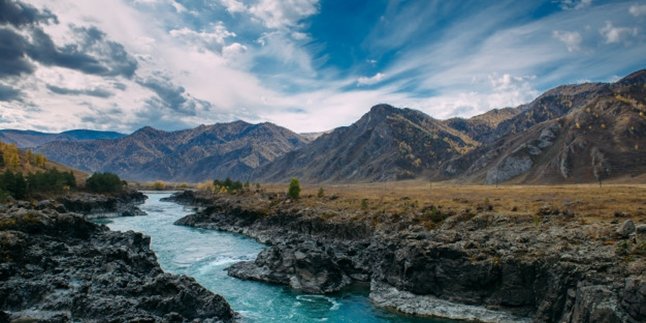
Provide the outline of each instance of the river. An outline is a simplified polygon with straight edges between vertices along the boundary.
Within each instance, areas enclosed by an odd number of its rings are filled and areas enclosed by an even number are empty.
[[[113,218],[101,221],[113,230],[124,231],[132,230],[143,233],[151,237],[151,247],[156,254],[161,267],[168,272],[187,275],[193,277],[206,288],[225,297],[235,311],[241,314],[243,322],[442,322],[444,321],[415,318],[396,314],[376,308],[370,304],[366,288],[357,288],[331,296],[311,295],[294,292],[282,286],[237,279],[228,276],[224,269],[235,262],[253,259],[265,246],[252,239],[237,234],[173,225],[175,221],[192,210],[174,203],[160,201],[161,198],[169,196],[169,193],[147,193],[149,198],[140,208],[149,215],[145,216]]]

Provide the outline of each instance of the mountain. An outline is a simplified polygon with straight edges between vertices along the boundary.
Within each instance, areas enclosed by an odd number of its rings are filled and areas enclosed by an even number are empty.
[[[120,138],[126,135],[115,132],[89,130],[83,129],[66,131],[59,133],[49,133],[27,130],[22,130],[6,129],[4,130],[0,130],[0,141],[7,143],[15,144],[20,148],[33,148],[52,141],[72,141],[89,140],[112,139]]]
[[[441,174],[436,173],[436,178],[455,178],[461,181],[492,184],[498,182],[533,183],[575,183],[597,181],[613,178],[630,178],[646,173],[646,69],[634,73],[615,83],[596,83],[561,86],[547,92],[528,105],[517,108],[520,113],[499,123],[496,127],[475,133],[472,137],[480,139],[481,146],[447,163]]]
[[[378,181],[415,178],[430,168],[452,158],[463,154],[475,148],[477,143],[464,134],[419,111],[408,109],[399,109],[383,103],[374,107],[358,121],[350,126],[338,128],[319,137],[304,148],[288,153],[258,170],[255,178],[262,181],[284,181],[294,176],[306,182],[339,182]]]
[[[240,121],[224,123],[171,132],[167,132],[149,127],[145,127],[127,136],[116,139],[79,141],[75,142],[67,141],[48,142],[36,149],[51,159],[89,172],[102,171],[113,172],[127,179],[136,180],[160,180],[197,182],[209,179],[230,177],[234,179],[246,180],[256,168],[286,153],[305,145],[307,141],[289,130],[270,123],[252,124]]]

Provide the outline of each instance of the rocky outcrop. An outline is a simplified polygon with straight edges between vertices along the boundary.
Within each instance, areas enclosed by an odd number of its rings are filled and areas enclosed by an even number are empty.
[[[376,221],[353,221],[351,217],[329,217],[329,211],[310,207],[299,207],[286,201],[271,200],[266,204],[260,203],[266,196],[242,197],[213,197],[211,205],[198,212],[178,220],[176,224],[237,232],[253,237],[270,245],[254,261],[235,264],[227,270],[234,277],[284,284],[298,290],[314,293],[335,292],[356,281],[371,283],[371,298],[376,305],[395,309],[410,314],[439,316],[457,319],[477,319],[483,321],[507,321],[530,320],[545,322],[639,322],[645,320],[642,293],[646,263],[633,229],[626,239],[613,243],[617,226],[582,225],[570,220],[572,215],[550,212],[530,217],[507,216],[485,211],[475,214],[447,214],[446,219],[430,230],[415,224],[410,218],[384,215]],[[250,204],[244,199],[257,201]]]
[[[68,195],[57,199],[58,203],[62,204],[64,211],[83,214],[87,218],[100,218],[122,216],[140,216],[146,214],[138,208],[136,204],[143,204],[148,197],[139,191],[129,190],[123,192],[112,194],[93,194],[80,192]]]
[[[73,322],[82,321],[121,322],[131,321],[144,322],[203,322],[226,321],[233,319],[234,313],[223,298],[210,292],[189,277],[164,273],[157,262],[155,255],[149,248],[150,238],[135,232],[112,232],[107,227],[89,222],[78,215],[69,213],[61,214],[51,209],[33,210],[14,207],[0,212],[0,321],[11,321]]]

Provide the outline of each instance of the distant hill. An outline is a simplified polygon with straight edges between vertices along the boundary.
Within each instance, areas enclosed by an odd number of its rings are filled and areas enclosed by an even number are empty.
[[[15,144],[20,148],[33,148],[52,141],[70,141],[89,140],[112,139],[120,138],[126,135],[116,132],[87,130],[83,129],[66,131],[59,133],[49,133],[27,130],[22,130],[6,129],[4,130],[0,130],[0,141],[7,143]]]
[[[256,168],[290,151],[304,146],[307,141],[296,133],[270,123],[252,124],[241,121],[236,121],[171,132],[167,132],[147,127],[142,128],[130,135],[117,139],[77,141],[58,141],[46,143],[36,149],[51,159],[89,172],[102,171],[113,172],[126,179],[146,181],[151,180],[184,181],[197,182],[209,179],[229,177],[240,180],[247,180]]]
[[[477,143],[464,134],[421,112],[410,109],[398,109],[386,104],[381,104],[374,107],[358,121],[350,126],[338,128],[319,137],[304,148],[288,153],[258,170],[256,179],[263,181],[283,181],[295,176],[307,182],[332,182],[379,181],[415,178],[443,161],[459,156],[475,148]]]

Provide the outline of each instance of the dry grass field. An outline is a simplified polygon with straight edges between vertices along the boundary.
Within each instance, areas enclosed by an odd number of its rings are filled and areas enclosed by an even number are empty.
[[[533,215],[546,207],[575,213],[577,218],[592,222],[615,219],[617,217],[627,217],[644,222],[646,218],[646,184],[605,184],[601,187],[597,184],[565,185],[501,185],[497,187],[492,185],[462,185],[443,183],[433,183],[416,181],[338,185],[302,185],[301,199],[300,204],[323,205],[337,210],[382,209],[387,213],[400,213],[410,208],[418,209],[432,205],[439,208],[458,212],[469,209],[474,210],[491,208],[494,212],[512,215]],[[267,184],[261,186],[265,191],[278,193],[287,191],[287,184]],[[325,198],[318,197],[319,189],[323,188]]]

